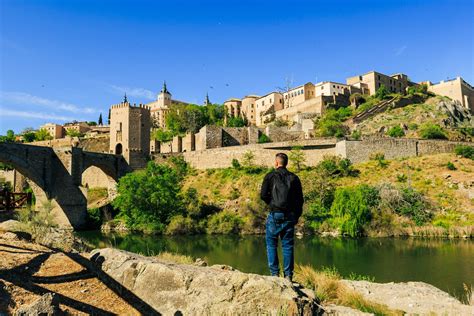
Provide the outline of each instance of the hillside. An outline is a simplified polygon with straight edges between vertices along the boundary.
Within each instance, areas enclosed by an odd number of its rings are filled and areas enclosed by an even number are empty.
[[[364,184],[374,188],[379,192],[379,204],[371,210],[370,220],[364,223],[362,231],[363,235],[403,235],[424,234],[433,235],[472,236],[474,224],[474,160],[458,157],[453,154],[441,154],[436,155],[389,161],[383,159],[370,161],[352,166],[353,175],[322,177],[322,169],[314,168],[298,172],[303,184],[306,202],[303,218],[300,222],[299,231],[338,234],[337,219],[331,219],[329,207],[319,205],[321,196],[328,192],[334,196],[339,188],[355,187]],[[259,172],[249,173],[244,170],[230,168],[199,171],[186,177],[184,187],[191,187],[197,190],[201,203],[236,214],[243,219],[242,232],[247,233],[263,232],[266,213],[265,207],[259,199],[259,189],[266,170]],[[392,196],[403,196],[404,192],[411,192],[411,202],[404,207],[402,213],[398,213],[382,203],[395,203]],[[413,212],[426,212],[422,224]],[[448,162],[452,163],[457,170],[448,170]]]
[[[467,110],[463,108],[456,102],[440,96],[428,97],[426,101],[420,104],[411,104],[398,108],[390,108],[363,121],[352,129],[359,130],[363,136],[373,135],[386,136],[389,129],[398,126],[404,131],[405,137],[412,138],[422,138],[421,129],[428,124],[439,125],[446,133],[448,139],[453,140],[472,141],[474,138],[474,119]]]

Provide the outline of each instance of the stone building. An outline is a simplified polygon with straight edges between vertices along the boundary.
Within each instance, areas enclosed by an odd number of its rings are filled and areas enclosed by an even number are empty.
[[[150,109],[152,123],[153,127],[165,129],[166,127],[166,117],[173,105],[180,104],[189,104],[185,102],[172,99],[172,94],[167,88],[166,81],[165,81],[161,90],[157,97],[157,100],[146,104]]]
[[[47,131],[53,139],[59,139],[64,137],[64,129],[62,125],[52,123],[48,123],[41,126],[40,125],[40,129],[43,129]]]
[[[63,126],[66,133],[66,135],[68,131],[74,131],[83,134],[87,132],[91,129],[87,122],[79,122],[73,121],[75,122],[65,123],[64,126]]]
[[[122,155],[133,169],[141,168],[145,167],[150,151],[150,134],[151,124],[149,107],[145,105],[131,105],[126,99],[121,104],[112,105],[110,113],[110,141],[109,152]]]
[[[462,105],[462,106],[471,111],[472,114],[474,114],[474,88],[464,80],[460,77],[445,81],[434,84],[428,81],[422,83],[428,85],[428,90],[436,94],[449,97],[453,100],[459,101]]]
[[[277,111],[282,110],[284,105],[283,102],[283,95],[278,92],[272,92],[255,100],[255,105],[256,103],[255,110],[256,122],[256,126],[261,126],[265,124],[263,117],[268,113]]]
[[[233,117],[237,117],[241,116],[241,114],[242,100],[237,98],[230,98],[224,102],[224,106],[226,111],[226,116]]]
[[[247,95],[242,99],[241,108],[241,115],[250,123],[248,124],[255,125],[256,123],[256,106],[255,101],[261,97],[257,95]]]
[[[379,88],[383,85],[391,92],[405,94],[406,90],[409,86],[415,85],[416,84],[410,81],[407,75],[400,73],[389,76],[375,71],[370,71],[370,72],[360,75],[348,78],[346,80],[347,85],[353,86],[361,90],[363,94],[374,95]]]

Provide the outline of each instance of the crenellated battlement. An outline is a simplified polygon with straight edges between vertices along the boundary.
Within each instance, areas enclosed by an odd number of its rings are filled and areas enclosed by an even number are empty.
[[[133,103],[133,105],[129,102],[120,102],[122,103],[115,104],[111,106],[111,109],[131,108],[139,108],[144,109],[150,111],[150,107],[145,104],[139,103],[138,105],[135,103]]]

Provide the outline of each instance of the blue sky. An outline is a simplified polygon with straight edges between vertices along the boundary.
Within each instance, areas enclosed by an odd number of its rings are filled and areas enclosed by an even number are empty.
[[[220,103],[230,97],[241,97],[247,94],[265,94],[284,84],[287,77],[296,85],[329,80],[345,82],[345,78],[372,70],[388,73],[405,72],[414,81],[430,80],[434,82],[460,76],[474,85],[474,23],[474,1],[389,1],[246,1],[149,1],[1,0],[0,5],[0,135],[11,129],[19,132],[26,127],[37,127],[46,122],[62,123],[71,120],[97,120],[100,112],[106,117],[110,105],[121,101],[125,90],[132,102],[151,102],[165,79],[175,99],[201,104],[208,91],[212,102]]]

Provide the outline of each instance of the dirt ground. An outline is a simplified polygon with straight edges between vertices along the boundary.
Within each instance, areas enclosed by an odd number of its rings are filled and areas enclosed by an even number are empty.
[[[143,307],[138,298],[127,295],[126,290],[119,290],[113,281],[101,278],[99,274],[91,268],[88,260],[88,254],[72,254],[50,249],[18,238],[11,233],[0,232],[0,314],[12,314],[23,305],[28,305],[45,293],[55,293],[60,305],[61,310],[71,315],[87,315],[91,314],[108,315],[118,314],[123,315],[138,315],[143,314]]]

